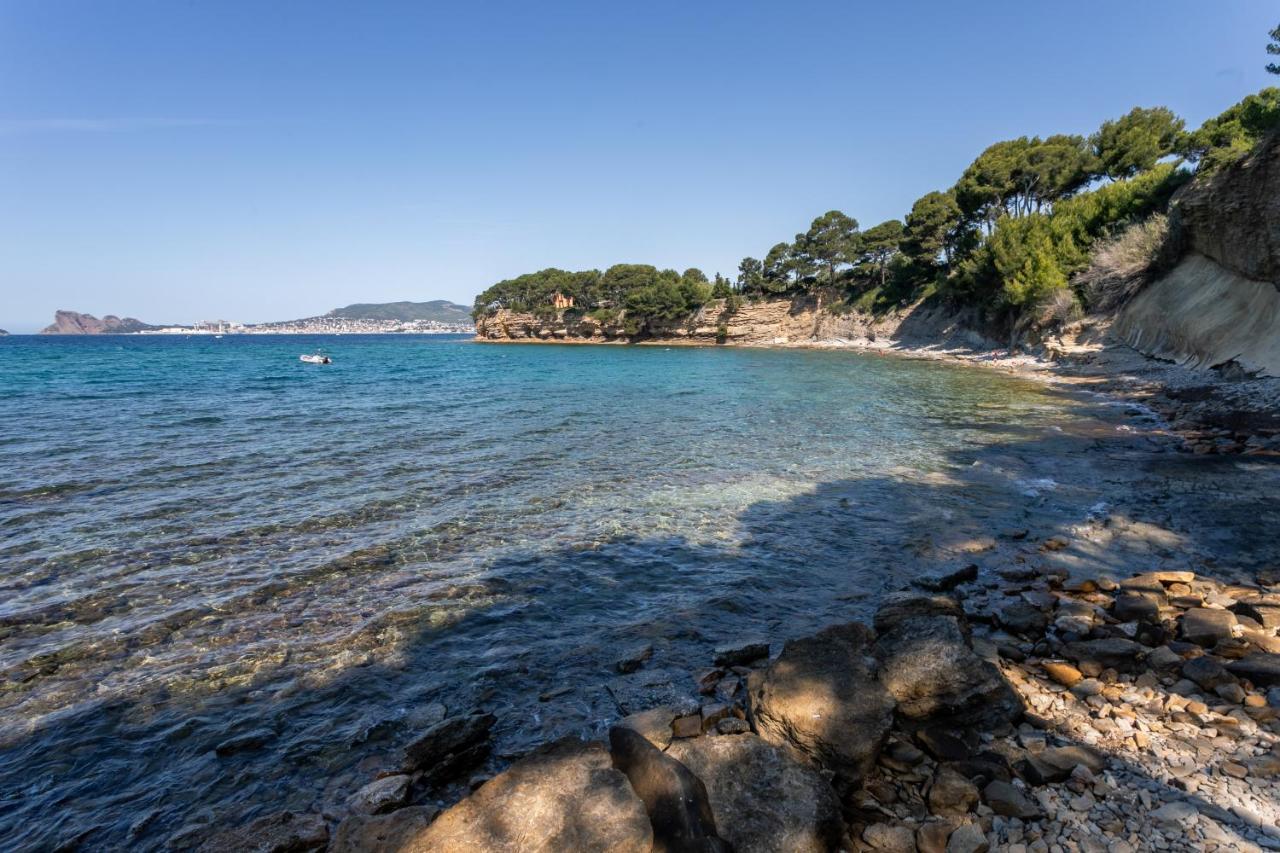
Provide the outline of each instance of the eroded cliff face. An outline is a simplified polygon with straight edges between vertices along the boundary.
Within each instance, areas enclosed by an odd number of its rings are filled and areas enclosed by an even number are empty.
[[[574,312],[562,312],[554,318],[540,318],[532,314],[501,310],[477,321],[477,339],[488,341],[591,343],[648,343],[756,346],[807,346],[848,343],[982,349],[996,346],[993,342],[970,330],[963,316],[939,306],[915,305],[879,317],[858,312],[836,313],[823,308],[813,296],[744,302],[736,311],[728,311],[724,300],[713,301],[686,324],[675,324],[638,336],[629,336],[621,325],[604,325]]]
[[[91,315],[59,309],[55,314],[54,323],[44,328],[40,334],[71,334],[75,335],[96,334],[123,334],[158,328],[133,318],[121,318],[114,315],[106,315],[100,319]]]
[[[1170,213],[1172,238],[1184,255],[1175,268],[1138,294],[1121,311],[1114,326],[1115,333],[1140,352],[1195,367],[1211,368],[1235,365],[1252,374],[1280,377],[1280,134],[1273,134],[1248,156],[1210,178],[1192,182],[1176,196]]]

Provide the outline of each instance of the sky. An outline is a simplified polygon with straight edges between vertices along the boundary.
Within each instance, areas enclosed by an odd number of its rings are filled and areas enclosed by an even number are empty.
[[[348,303],[446,298],[465,304],[492,282],[549,266],[585,270],[627,261],[734,274],[741,257],[761,255],[833,207],[868,225],[903,215],[919,195],[950,186],[986,144],[1023,134],[1086,133],[1135,106],[1167,105],[1193,126],[1279,78],[1265,73],[1267,32],[1280,23],[1277,0],[1034,3],[838,2],[453,3],[302,0],[0,0],[0,328],[33,332],[60,308],[168,323],[216,319],[250,322],[311,316]]]

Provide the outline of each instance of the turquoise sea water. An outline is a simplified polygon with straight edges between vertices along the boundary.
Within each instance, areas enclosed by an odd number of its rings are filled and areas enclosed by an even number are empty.
[[[545,739],[565,734],[598,735],[627,701],[612,666],[622,648],[645,642],[656,648],[644,675],[665,672],[683,693],[717,642],[753,634],[778,641],[810,627],[864,615],[867,600],[952,557],[973,537],[1035,519],[1082,519],[1107,488],[1107,473],[1086,462],[1100,441],[1142,441],[1115,430],[1127,414],[990,371],[842,352],[482,345],[454,337],[0,338],[0,849],[69,847],[150,849],[273,810],[330,808],[374,774],[439,701],[454,711],[480,706],[498,713],[495,765]],[[321,368],[297,360],[322,345],[335,361]]]

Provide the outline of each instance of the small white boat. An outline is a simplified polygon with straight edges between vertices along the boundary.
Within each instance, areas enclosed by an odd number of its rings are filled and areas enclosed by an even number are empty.
[[[302,362],[313,364],[331,364],[332,360],[329,356],[317,353],[315,354],[304,354],[299,357]]]

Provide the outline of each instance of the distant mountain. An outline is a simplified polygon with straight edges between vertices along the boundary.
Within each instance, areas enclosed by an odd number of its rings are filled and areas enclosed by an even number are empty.
[[[325,316],[336,318],[394,321],[435,321],[443,323],[471,323],[471,308],[444,300],[434,300],[426,302],[410,302],[406,301],[374,304],[354,304],[328,312]]]
[[[121,318],[114,315],[106,315],[100,319],[91,315],[78,313],[74,311],[58,310],[55,314],[54,323],[44,328],[40,334],[86,335],[97,334],[124,334],[159,328],[145,323],[135,318]]]
[[[9,334],[6,330],[0,329],[0,336],[8,336]]]

